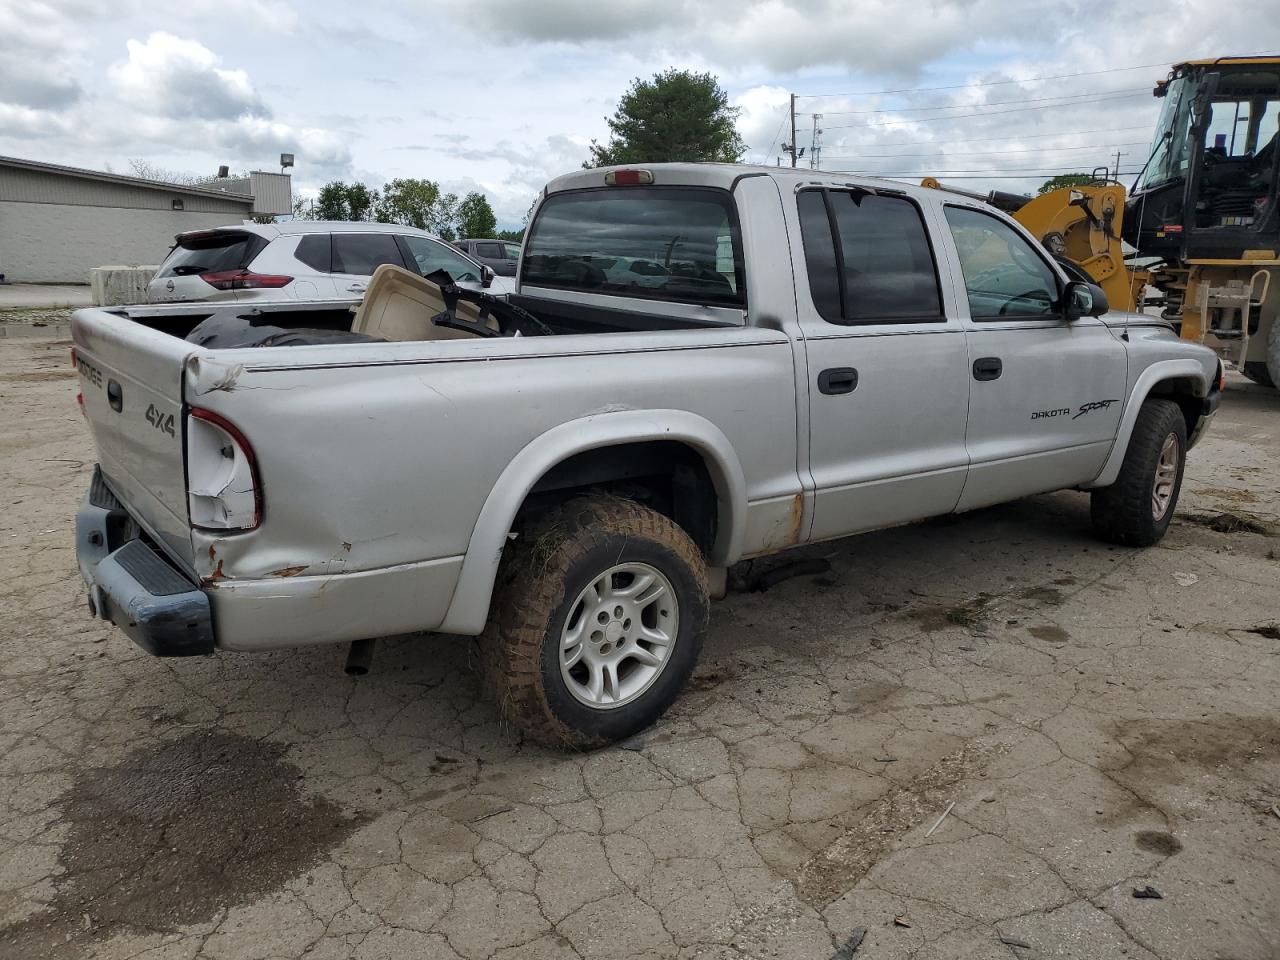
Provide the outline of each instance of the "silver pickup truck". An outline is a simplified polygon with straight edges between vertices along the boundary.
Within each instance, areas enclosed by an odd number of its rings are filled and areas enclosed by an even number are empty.
[[[363,306],[386,322],[356,319],[350,341],[282,337],[227,348],[109,309],[80,310],[73,319],[74,355],[100,464],[77,518],[77,552],[93,610],[157,656],[354,641],[417,630],[476,637],[501,708],[527,734],[542,741],[581,747],[627,736],[666,710],[692,672],[714,598],[737,560],[1066,487],[1090,491],[1095,531],[1112,542],[1141,547],[1161,539],[1175,510],[1187,451],[1203,432],[1219,401],[1223,371],[1211,351],[1181,340],[1158,318],[1109,312],[1100,289],[1071,278],[1016,222],[980,202],[897,183],[809,171],[730,165],[658,165],[579,171],[550,183],[533,214],[511,304],[529,322],[459,321],[424,295],[417,275],[376,277]],[[262,307],[246,322],[305,327],[310,311]]]

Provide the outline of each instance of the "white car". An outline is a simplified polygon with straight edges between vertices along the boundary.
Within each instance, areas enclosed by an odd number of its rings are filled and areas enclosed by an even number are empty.
[[[276,224],[245,223],[178,234],[174,245],[148,287],[149,303],[215,300],[324,300],[362,297],[373,270],[386,262],[427,275],[443,268],[461,286],[503,296],[514,288],[511,279],[495,277],[493,271],[449,244],[424,231],[402,225],[358,222],[295,221]]]

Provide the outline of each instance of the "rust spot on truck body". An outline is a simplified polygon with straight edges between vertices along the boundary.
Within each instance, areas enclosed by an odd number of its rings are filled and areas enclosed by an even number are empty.
[[[299,565],[287,566],[271,572],[267,576],[277,578],[287,578],[295,576],[307,569],[309,565],[303,564]]]
[[[803,493],[799,492],[793,496],[788,520],[787,537],[786,543],[795,544],[800,541],[801,527],[803,516]]]
[[[210,589],[216,589],[219,582],[227,577],[223,571],[223,562],[222,558],[218,558],[213,570],[208,577],[204,579],[203,584]],[[213,548],[211,545],[210,550],[210,556],[213,560]]]

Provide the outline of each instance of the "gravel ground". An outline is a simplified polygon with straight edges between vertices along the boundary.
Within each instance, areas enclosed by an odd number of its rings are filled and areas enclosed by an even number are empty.
[[[1266,533],[1280,524],[1280,396],[1234,379],[1210,436],[1193,452],[1179,517],[1161,546],[1144,552],[1110,548],[1090,538],[1086,497],[1065,492],[799,552],[831,558],[832,570],[716,604],[703,662],[691,687],[660,725],[627,745],[572,757],[521,745],[477,693],[465,640],[432,635],[385,641],[367,678],[344,677],[341,648],[171,661],[152,659],[87,613],[72,548],[72,518],[94,463],[64,340],[0,341],[0,479],[9,505],[0,522],[5,573],[0,600],[0,956],[240,960],[252,958],[716,958],[1096,958],[1276,960],[1280,946],[1280,540]]]

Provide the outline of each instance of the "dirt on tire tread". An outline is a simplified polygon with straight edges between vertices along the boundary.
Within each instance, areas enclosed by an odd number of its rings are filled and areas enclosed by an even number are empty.
[[[559,722],[548,703],[540,679],[540,649],[551,616],[564,600],[564,580],[574,560],[612,534],[643,537],[663,543],[691,567],[705,591],[708,587],[704,557],[687,533],[670,519],[632,500],[607,494],[592,494],[567,501],[530,525],[505,550],[494,595],[490,621],[480,641],[485,682],[504,719],[530,739],[547,746],[580,750],[605,745],[607,738],[585,736]]]

